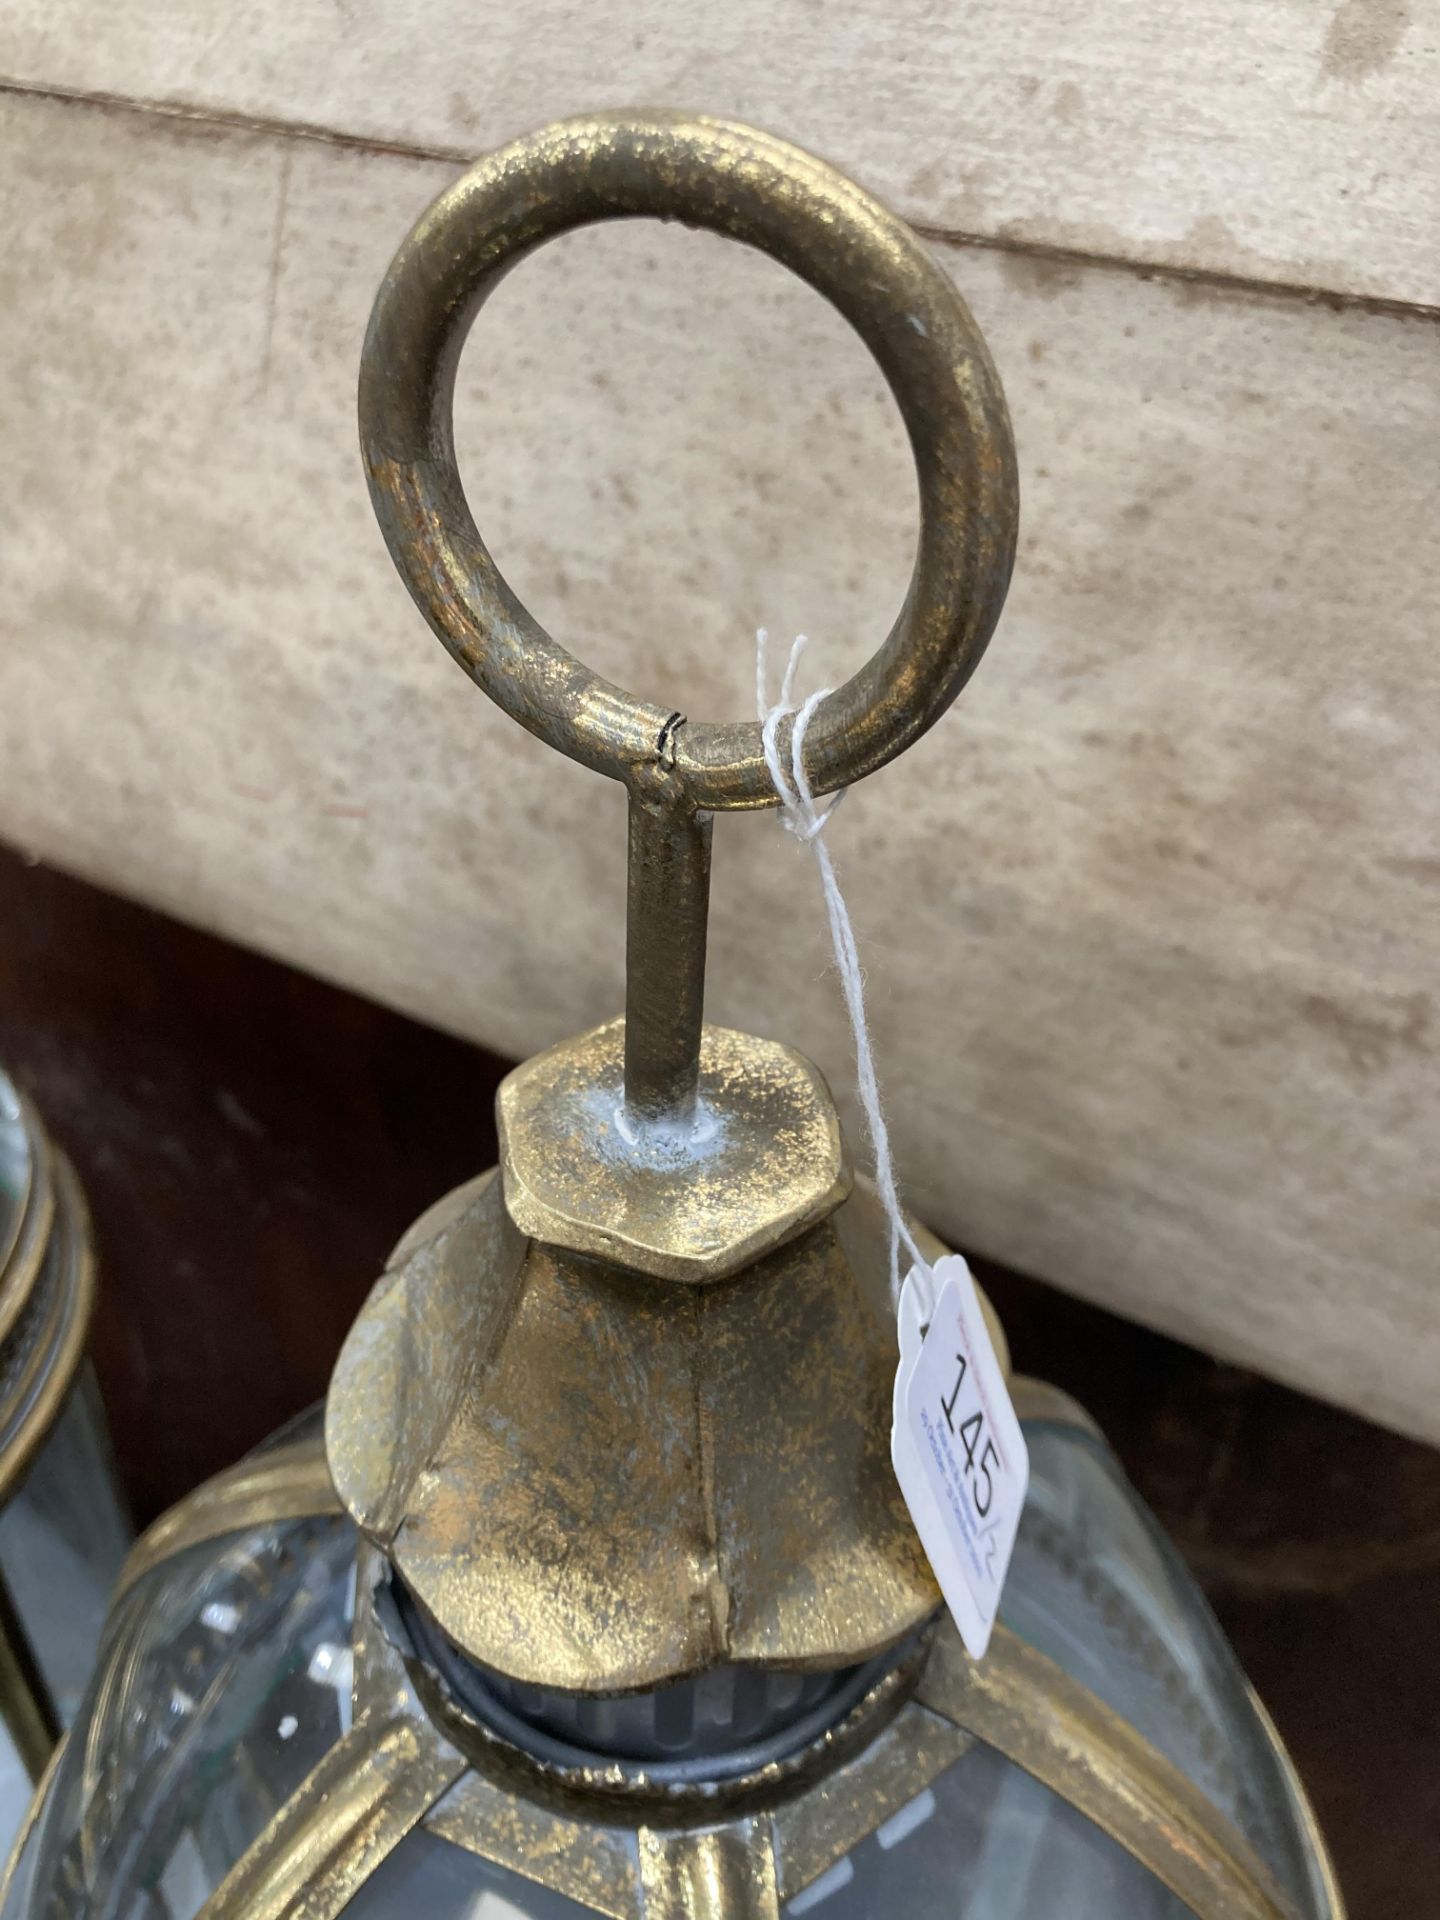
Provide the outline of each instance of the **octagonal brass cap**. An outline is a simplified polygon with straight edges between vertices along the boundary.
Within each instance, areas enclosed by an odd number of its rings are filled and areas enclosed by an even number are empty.
[[[500,1086],[497,1109],[505,1203],[518,1230],[560,1252],[596,1256],[659,1279],[700,1284],[725,1278],[832,1213],[850,1191],[851,1179],[831,1093],[817,1068],[796,1051],[780,1043],[708,1024],[703,1031],[697,1104],[693,1120],[634,1128],[627,1119],[624,1097],[624,1020],[616,1019],[538,1055],[513,1071]]]

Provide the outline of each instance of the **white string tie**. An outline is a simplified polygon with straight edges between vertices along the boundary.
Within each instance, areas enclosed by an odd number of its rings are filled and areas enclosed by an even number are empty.
[[[765,760],[778,799],[781,824],[800,842],[813,850],[819,872],[836,967],[852,1032],[856,1059],[857,1089],[873,1159],[874,1181],[890,1227],[890,1277],[892,1300],[898,1310],[900,1291],[900,1252],[902,1245],[913,1262],[924,1320],[934,1311],[934,1278],[907,1222],[900,1200],[886,1120],[884,1116],[864,1000],[865,976],[861,966],[853,927],[823,832],[847,790],[843,788],[824,810],[818,809],[804,766],[803,747],[810,720],[831,689],[814,691],[796,710],[793,697],[797,671],[808,644],[807,635],[797,636],[790,651],[777,702],[769,704],[768,631],[757,630],[756,696]],[[787,769],[779,745],[780,724],[793,714]]]

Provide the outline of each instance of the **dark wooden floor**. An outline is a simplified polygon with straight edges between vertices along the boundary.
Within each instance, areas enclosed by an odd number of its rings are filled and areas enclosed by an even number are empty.
[[[491,1102],[502,1063],[350,995],[0,851],[0,1057],[32,1093],[79,1169],[94,1209],[105,1267],[95,1350],[124,1476],[142,1522],[322,1393],[342,1335],[400,1230],[436,1195],[494,1160]],[[1440,1455],[999,1270],[981,1268],[1009,1330],[1017,1364],[1073,1391],[1104,1425],[1132,1476],[1192,1564],[1290,1745],[1327,1827],[1355,1920],[1421,1920],[1440,1908]]]

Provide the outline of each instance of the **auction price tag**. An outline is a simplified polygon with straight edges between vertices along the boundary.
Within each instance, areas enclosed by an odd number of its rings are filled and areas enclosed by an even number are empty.
[[[938,1294],[926,1328],[916,1272],[907,1276],[900,1304],[900,1362],[894,1393],[891,1460],[916,1529],[969,1654],[978,1661],[985,1652],[996,1616],[1028,1484],[1028,1453],[982,1313],[972,1276],[963,1257],[949,1254],[931,1269]]]

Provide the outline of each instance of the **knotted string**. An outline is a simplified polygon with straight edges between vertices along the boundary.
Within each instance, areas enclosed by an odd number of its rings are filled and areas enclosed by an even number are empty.
[[[865,981],[851,921],[823,832],[847,790],[842,790],[823,811],[818,809],[804,765],[803,742],[813,715],[831,689],[814,691],[796,710],[793,696],[797,671],[809,641],[798,635],[791,648],[777,702],[769,701],[768,633],[762,628],[757,633],[756,696],[765,760],[778,800],[782,825],[814,853],[819,872],[835,962],[854,1041],[858,1093],[873,1159],[875,1184],[888,1221],[891,1294],[898,1311],[900,1291],[900,1251],[903,1246],[913,1262],[926,1320],[934,1308],[931,1270],[914,1238],[901,1205],[886,1121],[884,1116],[864,1000]],[[787,769],[778,741],[782,721],[793,714]]]

